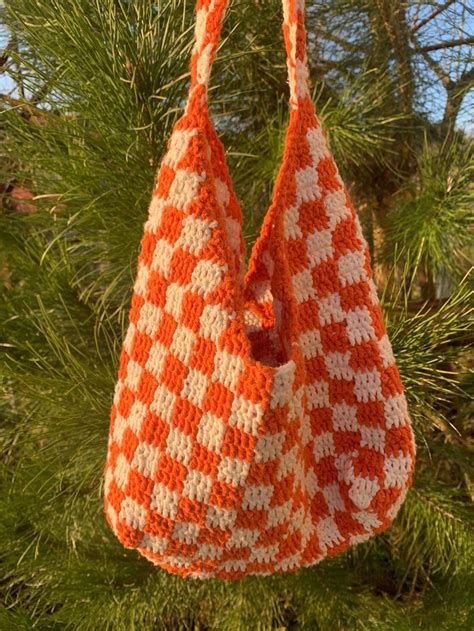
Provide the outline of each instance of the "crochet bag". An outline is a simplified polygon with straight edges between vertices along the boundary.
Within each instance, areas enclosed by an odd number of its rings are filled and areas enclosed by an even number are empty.
[[[407,405],[387,334],[371,273],[368,249],[356,215],[328,147],[309,95],[303,0],[282,0],[290,92],[290,117],[283,157],[273,196],[245,275],[241,212],[225,161],[224,150],[208,115],[207,87],[227,0],[198,0],[190,89],[185,111],[174,127],[158,176],[144,229],[128,328],[123,345],[111,416],[105,476],[105,510],[107,522],[121,542],[172,573],[199,578],[218,577],[227,579],[295,570],[334,555],[386,528],[396,514],[411,483],[415,448]]]

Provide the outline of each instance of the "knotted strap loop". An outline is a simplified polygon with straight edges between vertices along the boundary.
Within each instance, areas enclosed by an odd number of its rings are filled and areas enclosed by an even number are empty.
[[[197,0],[196,9],[195,40],[191,60],[191,78],[190,93],[187,106],[188,112],[191,103],[196,103],[195,99],[199,99],[199,106],[204,107],[207,102],[207,89],[223,22],[229,0]],[[288,78],[290,89],[290,105],[292,109],[297,109],[302,100],[308,97],[309,92],[308,81],[309,72],[306,51],[306,36],[304,24],[305,18],[305,0],[282,0],[284,21],[283,30],[287,56]]]

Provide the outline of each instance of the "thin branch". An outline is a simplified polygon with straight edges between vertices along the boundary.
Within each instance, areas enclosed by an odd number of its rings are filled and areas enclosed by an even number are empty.
[[[434,10],[425,18],[413,26],[412,33],[416,32],[427,24],[443,12],[457,0],[449,0]]]
[[[452,48],[458,46],[466,45],[474,43],[474,36],[470,36],[470,37],[458,39],[450,40],[442,42],[428,46],[421,47],[420,51],[426,52],[430,52],[448,48]]]

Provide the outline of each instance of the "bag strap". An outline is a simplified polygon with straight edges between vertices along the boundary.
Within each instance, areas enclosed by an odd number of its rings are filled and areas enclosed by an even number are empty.
[[[207,89],[219,39],[222,24],[228,4],[228,0],[197,0],[196,7],[195,40],[191,58],[191,82],[189,96],[185,112],[207,108]],[[306,50],[305,13],[305,0],[282,0],[284,17],[283,30],[287,56],[288,78],[290,89],[290,107],[295,110],[309,94],[308,78],[309,74]]]

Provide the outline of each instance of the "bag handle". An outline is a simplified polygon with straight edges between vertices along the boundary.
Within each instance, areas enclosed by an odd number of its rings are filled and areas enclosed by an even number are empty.
[[[195,40],[191,58],[191,81],[189,97],[186,107],[186,112],[194,111],[207,108],[207,89],[219,39],[222,24],[228,4],[228,0],[197,0],[196,7]],[[309,74],[306,50],[305,13],[305,0],[282,0],[284,20],[283,29],[287,58],[288,78],[290,89],[290,105],[291,109],[297,109],[303,100],[309,97],[308,78]]]

